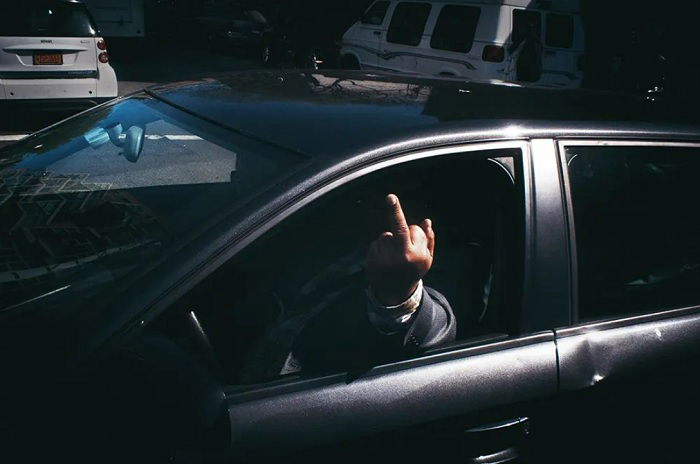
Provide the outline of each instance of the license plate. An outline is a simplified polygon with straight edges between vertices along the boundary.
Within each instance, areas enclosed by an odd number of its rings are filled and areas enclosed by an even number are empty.
[[[33,54],[33,65],[63,65],[63,57],[61,53],[57,54]]]

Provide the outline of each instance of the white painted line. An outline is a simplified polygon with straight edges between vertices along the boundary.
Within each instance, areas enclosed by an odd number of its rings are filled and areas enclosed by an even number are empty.
[[[28,136],[30,134],[14,134],[12,135],[0,135],[0,142],[17,141],[22,139]]]
[[[150,140],[159,140],[163,138],[173,141],[195,141],[204,140],[200,137],[195,135],[167,135],[147,134],[146,138]],[[31,134],[13,134],[11,135],[0,135],[0,142],[7,142],[18,141],[26,137]]]
[[[166,135],[148,134],[144,137],[149,140],[160,140],[164,138],[173,141],[182,141],[203,140],[199,137],[194,135]]]
[[[166,138],[170,140],[176,141],[191,140],[202,140],[201,138],[195,135],[165,135]]]

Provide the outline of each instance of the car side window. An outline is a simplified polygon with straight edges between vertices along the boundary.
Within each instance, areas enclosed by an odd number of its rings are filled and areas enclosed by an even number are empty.
[[[465,53],[471,50],[481,11],[481,8],[477,7],[456,5],[445,5],[440,12],[431,39],[431,48]]]
[[[700,304],[700,216],[697,205],[700,193],[696,178],[700,168],[700,148],[661,146],[567,146],[566,157],[574,220],[578,269],[578,304],[580,320],[587,320],[669,309]]]
[[[390,2],[388,1],[378,1],[373,4],[366,12],[361,19],[361,24],[374,25],[379,25],[383,24],[386,13]]]
[[[274,227],[204,281],[184,298],[175,312],[184,310],[195,315],[227,379],[233,384],[253,383],[274,379],[284,374],[309,375],[348,371],[356,351],[344,352],[344,341],[358,335],[350,321],[357,317],[367,318],[369,305],[365,260],[369,245],[387,226],[385,195],[391,191],[399,196],[409,224],[418,224],[424,217],[432,220],[436,238],[433,266],[424,279],[424,285],[444,295],[452,309],[457,329],[454,344],[488,336],[502,338],[517,331],[520,280],[523,206],[519,168],[519,150],[505,149],[486,153],[479,159],[463,155],[451,155],[404,163],[370,174],[327,193]],[[320,320],[329,320],[331,329],[304,345],[315,353],[314,370],[308,371],[309,361],[292,362],[303,330]],[[380,364],[421,354],[411,353],[384,356]]]
[[[414,3],[402,2],[397,5],[394,11],[388,30],[387,37],[387,41],[392,43],[415,46],[419,44],[422,38],[427,20],[431,10],[431,5],[428,3]]]

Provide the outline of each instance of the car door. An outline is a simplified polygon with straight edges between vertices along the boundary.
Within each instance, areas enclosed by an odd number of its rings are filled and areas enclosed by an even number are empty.
[[[544,407],[557,393],[556,349],[553,331],[538,330],[568,321],[568,276],[545,281],[540,274],[567,267],[565,241],[531,235],[536,228],[565,234],[559,185],[546,174],[556,169],[556,157],[539,156],[538,168],[530,169],[530,145],[524,142],[502,142],[445,148],[412,153],[347,174],[317,190],[255,234],[239,253],[189,293],[180,307],[194,314],[226,382],[225,399],[230,436],[227,457],[233,460],[297,461],[338,456],[357,459],[368,456],[414,460],[440,453],[473,462],[517,462],[546,448],[547,437],[539,436]],[[457,340],[422,353],[357,369],[330,365],[320,374],[306,374],[303,368],[279,371],[288,349],[274,354],[316,308],[349,288],[364,292],[363,250],[381,229],[381,201],[388,188],[399,195],[410,223],[431,216],[437,235],[435,262],[424,283],[446,295],[458,320]],[[540,198],[542,219],[536,220],[529,209]],[[533,199],[531,185],[535,176],[545,181]],[[524,266],[524,257],[542,264]],[[316,350],[320,357],[328,347],[321,344]]]
[[[436,6],[436,8],[440,8],[430,38],[429,44],[430,50],[420,56],[417,63],[417,71],[425,74],[474,76],[476,57],[472,52],[475,36],[481,15],[482,6],[466,5],[448,5]]]
[[[603,140],[566,140],[559,143],[562,175],[566,182],[573,274],[573,325],[556,329],[562,399],[559,407],[561,426],[568,432],[558,443],[568,462],[612,461],[651,462],[689,462],[696,459],[694,428],[688,426],[698,415],[700,380],[696,367],[700,358],[700,249],[700,216],[697,212],[697,202],[700,195],[695,178],[700,162],[700,143]],[[596,444],[581,450],[580,442]]]
[[[541,84],[563,87],[580,87],[583,76],[580,67],[580,60],[584,49],[582,29],[580,15],[562,13],[548,12],[544,16],[543,70]]]
[[[343,46],[354,51],[357,56],[362,67],[376,67],[380,50],[380,42],[386,31],[386,19],[388,10],[390,10],[390,1],[386,0],[382,0],[373,3],[358,22],[353,25],[345,34],[343,38]]]
[[[540,11],[526,9],[512,8],[512,26],[511,35],[507,50],[507,76],[509,80],[525,82],[537,82],[541,78],[542,70],[541,44],[542,28],[542,20]]]

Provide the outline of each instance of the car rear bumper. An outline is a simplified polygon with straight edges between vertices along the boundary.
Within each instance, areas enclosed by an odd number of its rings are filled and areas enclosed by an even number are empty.
[[[117,97],[100,97],[98,98],[67,98],[45,99],[18,99],[6,100],[0,99],[0,109],[6,111],[81,111],[111,100]]]

